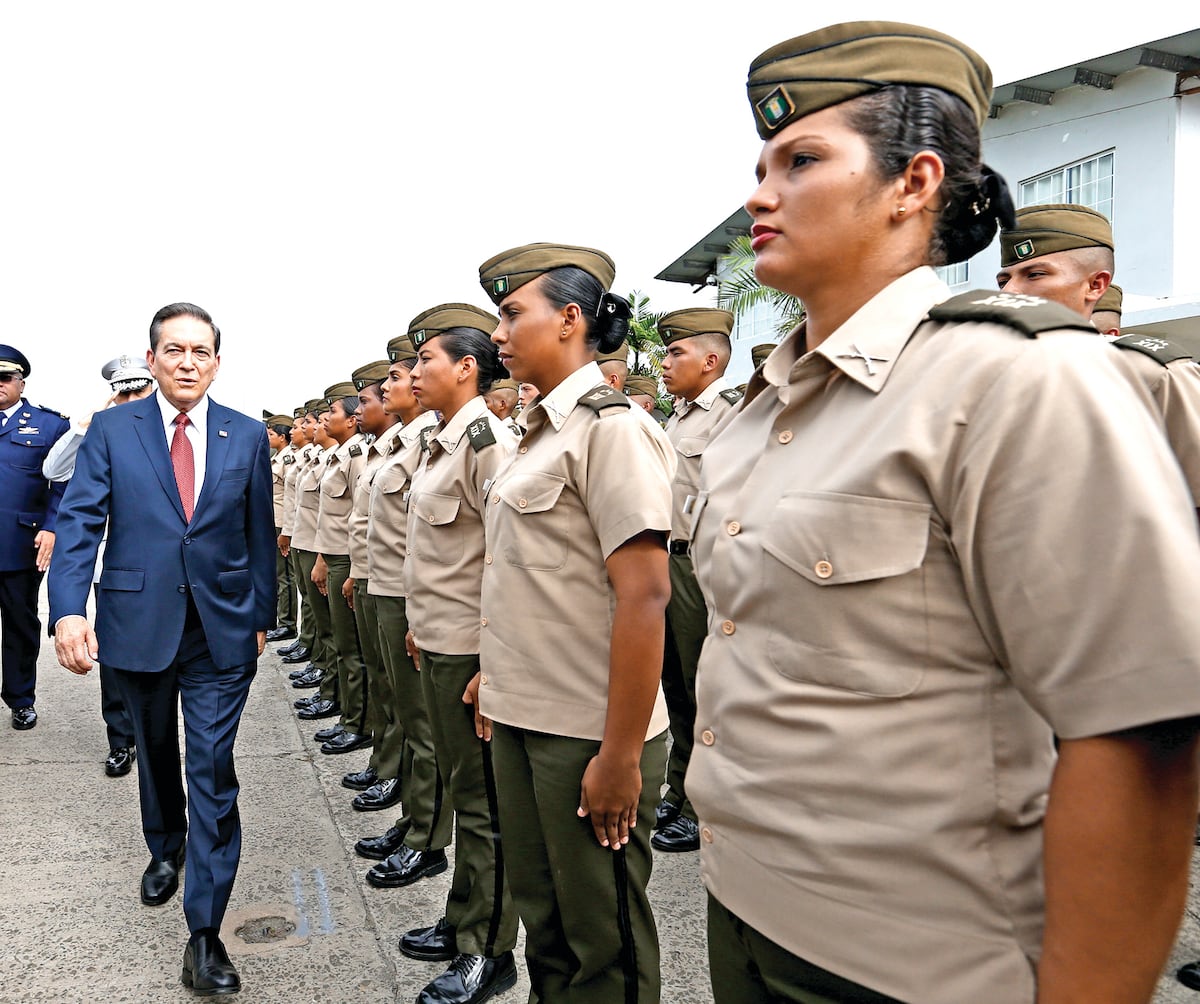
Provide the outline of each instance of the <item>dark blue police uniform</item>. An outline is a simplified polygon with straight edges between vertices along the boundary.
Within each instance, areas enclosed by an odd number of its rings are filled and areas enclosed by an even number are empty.
[[[0,532],[0,661],[2,665],[2,700],[12,709],[31,708],[35,699],[36,668],[41,630],[37,607],[38,593],[43,573],[37,571],[35,537],[42,530],[53,532],[65,483],[50,483],[41,472],[48,449],[69,429],[69,421],[59,412],[31,405],[24,397],[6,422],[0,412]],[[0,358],[19,364],[23,378],[28,375],[29,365],[25,357],[9,346],[0,345]]]

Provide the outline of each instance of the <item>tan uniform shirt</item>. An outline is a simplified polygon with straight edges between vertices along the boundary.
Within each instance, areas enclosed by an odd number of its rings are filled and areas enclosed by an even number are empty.
[[[591,740],[602,740],[607,709],[614,594],[605,569],[606,559],[625,542],[647,530],[667,532],[670,526],[670,485],[674,470],[673,452],[661,428],[638,406],[613,406],[598,412],[579,400],[604,382],[599,366],[592,361],[574,373],[525,413],[527,432],[490,489],[486,515],[487,552],[483,573],[480,695],[483,712],[495,720],[521,728]],[[659,689],[646,737],[658,736],[667,726],[666,705]]]
[[[404,562],[407,543],[408,499],[412,476],[419,467],[423,454],[420,433],[438,424],[435,412],[423,412],[413,422],[402,427],[389,457],[375,475],[370,486],[370,515],[367,534],[368,595],[404,597]]]
[[[1179,359],[1165,365],[1137,350],[1123,349],[1123,354],[1142,380],[1153,398],[1162,417],[1167,437],[1183,472],[1194,501],[1200,508],[1200,367],[1192,359]]]
[[[334,449],[328,458],[319,485],[319,514],[315,538],[315,550],[322,554],[349,555],[349,523],[353,502],[353,487],[366,462],[367,445],[361,434],[356,434]]]
[[[721,394],[730,389],[723,376],[716,379],[691,402],[681,402],[667,423],[665,432],[675,450],[677,465],[672,490],[671,539],[686,540],[689,535],[691,516],[685,512],[688,499],[697,496],[703,451],[721,419],[732,410],[733,404]]]
[[[480,615],[480,586],[485,548],[482,516],[485,486],[516,446],[515,436],[489,410],[481,395],[465,404],[448,423],[439,423],[429,438],[429,447],[414,477],[410,496],[405,565],[407,616],[420,649],[448,655],[462,655],[479,653]],[[476,423],[487,423],[496,442],[477,450],[472,444],[467,430],[482,428]]]
[[[366,581],[369,573],[367,549],[367,538],[372,480],[399,442],[400,424],[394,424],[367,446],[365,462],[354,484],[352,506],[348,527],[349,556],[351,561],[350,578]]]
[[[311,448],[309,463],[298,476],[296,489],[297,505],[292,541],[292,545],[302,550],[316,551],[316,536],[320,502],[320,488],[321,478],[331,451],[314,444]]]
[[[274,455],[271,460],[274,510],[274,527],[283,527],[283,507],[285,490],[286,476],[289,466],[293,466],[296,461],[289,459],[294,457],[295,452],[292,446],[288,444]]]
[[[1200,624],[1192,608],[1200,589],[1200,557],[1191,502],[1147,396],[1119,354],[1095,336],[1062,334],[1033,340],[1002,324],[921,321],[948,292],[931,270],[921,267],[885,288],[816,349],[803,356],[803,330],[789,335],[750,382],[744,405],[707,446],[691,550],[711,617],[698,674],[696,738],[686,785],[701,822],[701,867],[705,884],[727,908],[795,955],[888,995],[923,1004],[1033,1001],[1043,918],[1041,826],[1053,764],[1052,729],[1068,740],[1200,713]]]
[[[293,453],[294,461],[286,466],[282,508],[281,533],[290,537],[294,531],[298,504],[297,491],[297,484],[300,476],[307,468],[310,462],[311,454],[316,448],[310,444]]]

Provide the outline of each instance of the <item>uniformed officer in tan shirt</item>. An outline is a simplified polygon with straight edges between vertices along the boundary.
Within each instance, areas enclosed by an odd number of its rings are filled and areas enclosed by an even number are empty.
[[[369,885],[385,888],[403,887],[447,869],[446,849],[453,836],[453,811],[438,768],[431,724],[419,671],[405,645],[408,632],[404,577],[409,499],[412,478],[421,463],[429,433],[438,421],[437,412],[425,410],[412,393],[411,371],[418,358],[408,334],[389,341],[390,366],[382,388],[384,409],[402,421],[392,452],[371,481],[367,534],[368,590],[376,608],[381,656],[394,703],[393,710],[405,734],[405,758],[402,776],[403,814],[382,835],[362,839],[355,844],[356,854],[379,862],[368,871],[366,878]]]
[[[349,576],[340,587],[343,597],[351,607],[357,628],[357,636],[365,674],[366,729],[375,738],[367,771],[374,774],[374,779],[352,801],[352,807],[359,811],[381,811],[399,802],[402,794],[400,775],[405,753],[405,733],[395,711],[395,702],[384,667],[378,640],[379,628],[374,598],[369,593],[367,543],[371,482],[398,442],[399,420],[384,410],[381,385],[388,378],[389,360],[378,360],[353,371],[351,379],[358,392],[359,403],[355,415],[360,432],[371,441],[365,444],[365,461],[354,482],[352,506],[348,524]]]
[[[289,440],[294,420],[289,416],[264,413],[264,423],[267,427],[269,445],[272,451],[271,464],[272,474],[275,536],[281,533],[286,472],[289,464],[294,463],[294,451]],[[277,607],[277,627],[267,632],[267,642],[290,639],[296,636],[297,611],[296,606],[296,585],[292,577],[290,565],[282,553],[277,551],[276,559]]]
[[[675,451],[676,471],[672,487],[672,513],[668,564],[671,582],[662,682],[671,724],[672,743],[667,768],[667,790],[656,811],[656,833],[650,842],[655,849],[676,852],[693,851],[699,848],[699,834],[693,807],[686,796],[684,780],[692,748],[695,717],[695,673],[707,627],[707,614],[688,552],[691,508],[697,494],[703,452],[715,429],[741,399],[742,393],[728,385],[723,375],[730,361],[733,314],[712,308],[690,308],[665,314],[656,325],[665,350],[661,374],[666,391],[677,399],[677,407],[664,429]]]
[[[311,655],[315,671],[312,675],[319,686],[318,699],[298,709],[298,717],[307,721],[341,715],[338,686],[337,655],[333,641],[328,598],[312,578],[317,559],[316,536],[320,505],[320,483],[330,452],[336,445],[320,418],[331,408],[323,397],[309,402],[306,422],[313,438],[309,461],[296,478],[296,512],[290,544],[291,550],[296,553],[301,572],[300,583],[307,592],[314,622],[315,640]]]
[[[469,304],[441,304],[421,313],[410,323],[409,334],[419,356],[412,372],[413,392],[424,407],[440,412],[441,420],[425,437],[427,449],[413,478],[409,506],[404,574],[411,652],[418,658],[438,763],[456,814],[455,867],[445,917],[431,928],[415,929],[401,938],[401,951],[419,958],[451,959],[451,966],[426,989],[423,999],[444,1004],[477,1000],[511,987],[517,978],[512,952],[516,939],[517,918],[505,880],[491,750],[476,734],[462,704],[465,688],[480,670],[480,583],[484,565],[483,510],[488,487],[501,463],[516,447],[516,438],[488,409],[482,396],[502,370],[489,337],[497,318]]]
[[[1010,205],[1003,182],[979,164],[977,135],[993,93],[988,66],[962,43],[920,26],[872,22],[836,25],[775,46],[753,61],[748,90],[763,140],[758,186],[747,202],[759,281],[802,299],[808,318],[770,355],[734,416],[706,447],[691,550],[712,620],[697,678],[697,738],[686,782],[701,823],[701,874],[710,893],[709,950],[716,1004],[768,999],[1032,1004],[1079,999],[1149,1000],[1185,903],[1196,795],[1195,716],[1200,710],[1200,626],[1189,607],[1200,586],[1200,554],[1188,494],[1144,389],[1131,379],[1127,357],[1087,331],[1083,318],[1054,304],[979,291],[952,298],[929,264],[965,260],[987,244]]]
[[[668,580],[665,549],[674,463],[667,438],[647,414],[605,383],[594,352],[615,349],[627,332],[630,304],[609,292],[615,271],[611,258],[591,248],[537,243],[506,251],[480,266],[480,281],[502,317],[493,339],[514,378],[535,383],[542,392],[525,413],[526,436],[488,489],[482,604],[481,674],[475,685],[482,733],[491,730],[500,800],[500,823],[513,895],[527,932],[526,951],[532,998],[546,1004],[579,1001],[659,1001],[658,937],[646,889],[652,862],[648,839],[664,768],[666,710],[659,684]]]
[[[313,645],[313,633],[312,614],[308,604],[307,593],[299,576],[296,557],[291,551],[290,542],[295,518],[296,502],[296,482],[299,473],[308,462],[311,439],[305,426],[306,407],[300,406],[294,409],[290,436],[291,456],[284,459],[284,480],[282,501],[280,506],[278,547],[281,555],[288,564],[292,580],[296,588],[298,597],[296,628],[298,633],[292,643],[276,649],[278,655],[285,656],[302,649],[306,657]]]
[[[1001,268],[996,281],[1004,293],[1037,296],[1058,302],[1088,319],[1109,288],[1115,268],[1114,241],[1111,223],[1103,214],[1083,206],[1071,204],[1034,205],[1017,211],[1015,227],[1001,232]],[[1157,335],[1130,334],[1112,342],[1130,355],[1129,362],[1158,405],[1169,441],[1194,497],[1200,504],[1200,370],[1188,349]]]
[[[1113,340],[1121,337],[1121,324],[1123,309],[1123,289],[1115,283],[1110,283],[1106,291],[1096,303],[1091,319],[1094,327],[1103,335]]]

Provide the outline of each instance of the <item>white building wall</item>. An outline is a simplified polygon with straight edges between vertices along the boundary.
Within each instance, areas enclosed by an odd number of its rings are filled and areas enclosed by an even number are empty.
[[[1179,119],[1176,148],[1176,161],[1180,168],[1176,173],[1173,193],[1175,206],[1173,296],[1185,300],[1200,300],[1200,164],[1200,78],[1190,81],[1198,91],[1179,98]]]

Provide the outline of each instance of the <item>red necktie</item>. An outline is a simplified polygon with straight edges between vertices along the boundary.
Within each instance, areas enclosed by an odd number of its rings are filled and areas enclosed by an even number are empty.
[[[170,452],[176,481],[186,518],[190,522],[194,509],[194,494],[195,470],[193,449],[185,431],[189,420],[186,414],[181,412],[174,421],[176,427],[170,447]]]

